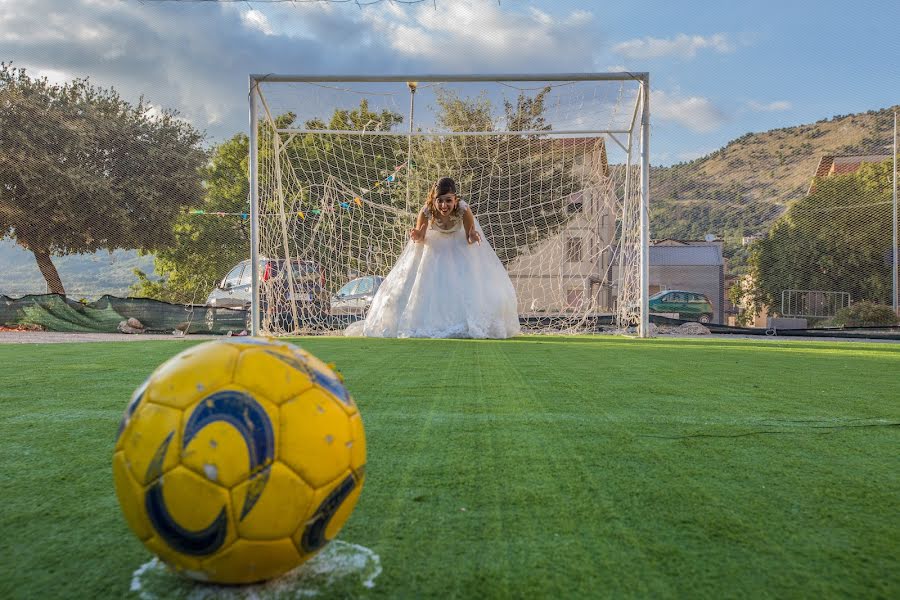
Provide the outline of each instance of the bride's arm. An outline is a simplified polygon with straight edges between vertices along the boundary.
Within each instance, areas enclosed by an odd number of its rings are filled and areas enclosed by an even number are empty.
[[[417,218],[416,226],[410,233],[410,238],[415,242],[420,242],[424,241],[428,225],[428,220],[423,211],[420,211]]]
[[[463,216],[463,223],[465,230],[467,240],[469,244],[480,243],[481,239],[480,235],[475,227],[475,218],[470,208],[466,206]]]

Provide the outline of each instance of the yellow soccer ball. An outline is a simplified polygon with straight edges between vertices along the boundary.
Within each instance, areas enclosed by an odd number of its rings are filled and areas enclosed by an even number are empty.
[[[311,557],[338,533],[355,506],[363,485],[366,452],[364,430],[359,411],[342,382],[332,369],[303,349],[288,343],[252,338],[205,342],[182,352],[158,367],[133,395],[120,426],[113,459],[114,486],[127,523],[144,545],[172,568],[194,579],[229,584],[257,582],[281,575]]]

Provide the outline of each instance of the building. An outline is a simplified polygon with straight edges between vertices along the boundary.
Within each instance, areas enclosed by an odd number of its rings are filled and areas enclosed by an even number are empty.
[[[724,323],[726,309],[725,286],[725,260],[723,256],[723,241],[718,239],[700,240],[682,240],[664,239],[652,243],[650,247],[649,266],[649,295],[665,290],[682,290],[705,294],[709,299],[715,310],[713,322]]]
[[[825,155],[821,158],[807,192],[807,195],[812,194],[816,188],[816,183],[819,178],[823,178],[838,175],[850,174],[856,171],[865,163],[880,163],[891,158],[891,154],[873,154],[871,155]]]
[[[581,190],[561,200],[556,210],[566,211],[571,215],[560,230],[520,254],[506,266],[517,294],[520,314],[572,312],[612,312],[615,300],[611,283],[615,281],[613,264],[616,204],[610,177],[605,142],[602,137],[590,138],[565,138],[552,141],[557,146],[580,153],[574,168],[585,183]]]

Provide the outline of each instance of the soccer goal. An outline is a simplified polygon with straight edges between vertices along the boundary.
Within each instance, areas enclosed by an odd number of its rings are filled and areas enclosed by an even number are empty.
[[[354,76],[250,75],[250,197],[253,300],[251,312],[254,333],[280,334],[338,332],[365,315],[378,286],[402,251],[432,183],[441,176],[454,177],[460,195],[468,202],[514,284],[523,331],[573,333],[627,328],[647,336],[649,140],[649,74],[623,73],[452,76],[448,75]]]

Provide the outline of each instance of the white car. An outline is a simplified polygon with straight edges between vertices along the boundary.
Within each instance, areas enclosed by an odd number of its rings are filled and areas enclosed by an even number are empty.
[[[380,276],[369,275],[354,279],[345,284],[331,299],[331,315],[365,315],[371,306],[372,300],[384,278]]]

